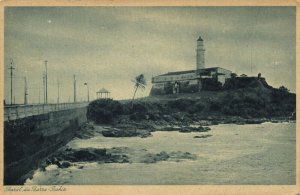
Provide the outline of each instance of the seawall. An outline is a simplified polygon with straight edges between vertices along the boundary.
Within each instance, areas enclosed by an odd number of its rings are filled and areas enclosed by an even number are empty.
[[[25,178],[24,175],[37,168],[41,160],[59,148],[64,145],[74,137],[75,133],[80,127],[84,123],[87,121],[86,115],[87,111],[87,107],[81,107],[67,110],[63,110],[39,115],[31,116],[19,119],[4,122],[4,185],[11,185],[22,184]]]

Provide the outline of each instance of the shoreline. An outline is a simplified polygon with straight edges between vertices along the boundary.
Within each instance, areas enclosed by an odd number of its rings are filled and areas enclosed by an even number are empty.
[[[212,117],[208,119],[194,120],[184,118],[180,121],[168,121],[164,119],[154,121],[150,120],[142,120],[138,122],[133,120],[127,120],[121,119],[121,121],[115,121],[111,124],[99,124],[95,123],[94,125],[107,125],[108,129],[104,132],[112,131],[114,133],[103,135],[109,137],[126,137],[135,136],[148,137],[145,135],[145,131],[150,133],[151,137],[151,132],[158,131],[168,131],[191,132],[206,132],[210,130],[209,126],[221,124],[234,124],[238,125],[255,124],[261,124],[266,122],[277,123],[281,123],[286,122],[295,123],[297,120],[291,120],[283,117],[267,119],[268,118],[255,118],[247,119],[239,117],[224,117],[214,118]],[[170,116],[166,116],[167,119]]]

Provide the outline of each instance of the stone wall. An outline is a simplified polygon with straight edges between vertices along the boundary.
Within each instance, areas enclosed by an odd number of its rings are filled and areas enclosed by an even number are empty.
[[[86,117],[87,107],[77,108],[68,110],[64,110],[35,116],[28,117],[11,121],[5,121],[4,126],[4,185],[21,184],[24,182],[23,176],[32,170],[36,169],[41,160],[59,148],[64,145],[74,137],[75,133],[87,119]]]

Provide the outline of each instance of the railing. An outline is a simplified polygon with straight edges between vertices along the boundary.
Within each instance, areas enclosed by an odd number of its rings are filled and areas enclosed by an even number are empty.
[[[73,108],[78,108],[87,106],[89,104],[86,102],[81,102],[79,103],[70,103],[50,104],[44,104],[24,105],[19,105],[5,106],[4,109],[4,121],[13,120],[30,116],[44,114],[57,111],[75,109]]]

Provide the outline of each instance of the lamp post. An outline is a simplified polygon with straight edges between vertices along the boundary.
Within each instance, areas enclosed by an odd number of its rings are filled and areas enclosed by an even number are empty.
[[[89,88],[88,83],[85,83],[83,84],[87,86],[87,100],[89,103]]]
[[[13,60],[11,59],[10,69],[9,67],[10,71],[10,75],[11,83],[11,94],[10,99],[11,97],[10,102],[11,106],[13,103],[13,71],[15,68],[13,66]]]
[[[49,61],[45,60],[45,103],[48,104],[48,78],[47,63]]]
[[[73,79],[74,91],[74,103],[76,103],[76,77],[74,73],[73,77],[74,81]]]

